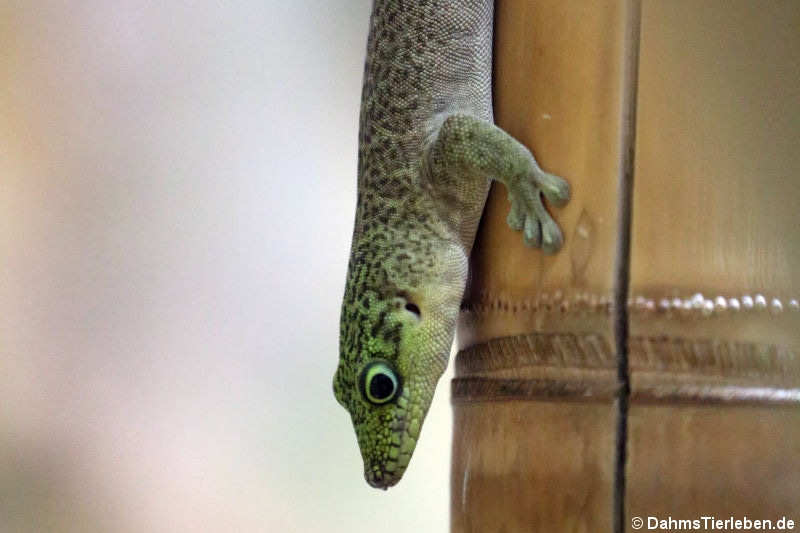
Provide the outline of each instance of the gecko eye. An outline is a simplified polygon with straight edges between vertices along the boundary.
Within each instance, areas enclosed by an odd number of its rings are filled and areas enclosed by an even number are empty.
[[[361,387],[362,393],[367,400],[372,403],[378,405],[387,403],[396,397],[400,388],[397,374],[386,362],[380,361],[376,361],[366,366],[362,373],[361,382]]]

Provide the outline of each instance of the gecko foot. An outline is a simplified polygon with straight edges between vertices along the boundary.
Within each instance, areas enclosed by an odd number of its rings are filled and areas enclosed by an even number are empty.
[[[542,196],[546,197],[549,202],[556,206],[562,206],[569,200],[570,192],[568,183],[557,176],[545,172],[537,168],[532,176],[508,185],[511,210],[507,218],[508,226],[517,231],[522,230],[525,244],[531,247],[541,247],[545,254],[555,254],[563,244],[563,234],[544,206]]]

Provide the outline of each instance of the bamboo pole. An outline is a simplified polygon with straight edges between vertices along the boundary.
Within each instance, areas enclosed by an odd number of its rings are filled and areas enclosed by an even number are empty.
[[[509,205],[501,185],[492,190],[472,254],[472,273],[459,326],[459,352],[453,386],[454,426],[451,513],[452,531],[610,531],[615,513],[629,531],[633,516],[710,514],[781,516],[800,503],[800,261],[800,32],[800,4],[789,1],[756,4],[745,1],[644,0],[633,199],[627,339],[631,391],[626,445],[625,509],[614,510],[615,429],[619,421],[613,404],[620,385],[612,325],[614,273],[617,245],[619,133],[623,15],[620,2],[498,0],[496,4],[495,67],[495,114],[497,123],[528,145],[544,168],[569,179],[574,195],[568,207],[552,211],[567,236],[563,251],[552,258],[524,247],[521,237],[505,225]]]

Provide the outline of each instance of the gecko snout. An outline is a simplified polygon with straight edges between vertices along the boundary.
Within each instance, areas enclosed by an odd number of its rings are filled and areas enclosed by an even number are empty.
[[[398,474],[386,472],[377,472],[367,469],[365,472],[365,478],[368,484],[374,488],[386,490],[390,487],[398,483],[402,476],[402,472]]]

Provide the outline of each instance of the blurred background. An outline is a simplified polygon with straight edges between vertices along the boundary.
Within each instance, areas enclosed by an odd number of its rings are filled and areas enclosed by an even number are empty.
[[[7,0],[0,4],[0,531],[148,531],[441,531],[448,525],[451,418],[447,375],[443,378],[417,451],[403,482],[386,493],[367,486],[349,416],[332,398],[331,379],[338,360],[338,322],[355,207],[357,120],[370,0],[148,2],[139,0],[65,2]]]

